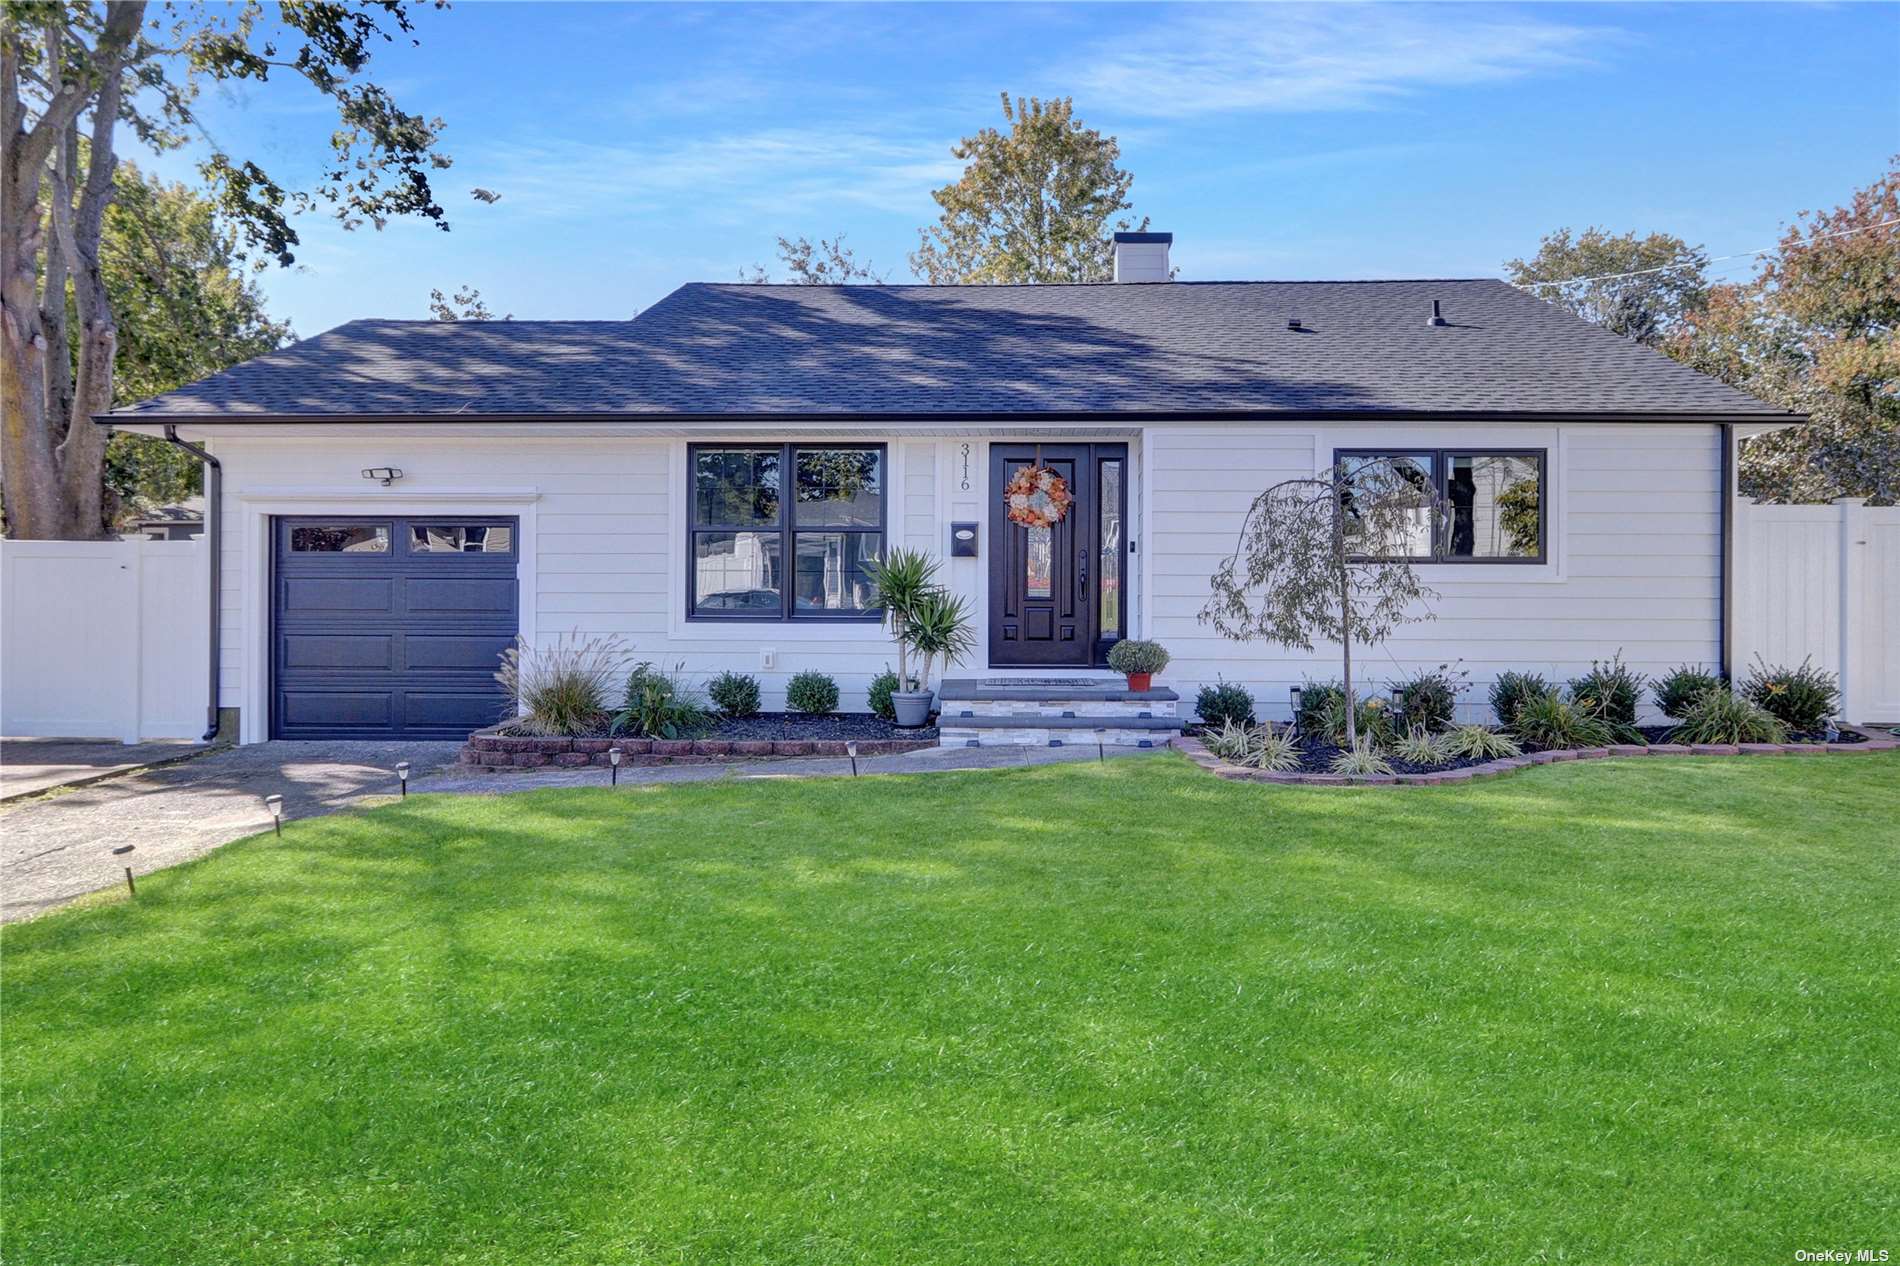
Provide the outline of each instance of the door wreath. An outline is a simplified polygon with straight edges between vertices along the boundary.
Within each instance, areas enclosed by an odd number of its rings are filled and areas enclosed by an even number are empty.
[[[1037,461],[1019,469],[1003,489],[1007,518],[1012,522],[1031,528],[1049,528],[1066,517],[1074,499],[1067,481],[1053,469],[1042,465],[1038,451]]]

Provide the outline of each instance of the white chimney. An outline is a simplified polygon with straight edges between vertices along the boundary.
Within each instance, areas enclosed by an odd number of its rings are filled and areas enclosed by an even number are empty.
[[[1173,234],[1169,233],[1139,232],[1117,232],[1113,235],[1114,247],[1114,267],[1113,280],[1117,283],[1148,282],[1167,282],[1171,277],[1169,255]]]

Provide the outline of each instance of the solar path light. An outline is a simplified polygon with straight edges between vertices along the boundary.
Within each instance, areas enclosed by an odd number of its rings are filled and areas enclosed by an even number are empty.
[[[408,784],[411,768],[410,762],[405,760],[397,762],[395,769],[400,782],[402,798],[406,798]]]
[[[277,836],[281,837],[281,826],[283,806],[283,798],[281,794],[274,794],[264,797],[264,804],[273,817],[274,830]]]
[[[607,753],[608,761],[611,772],[610,777],[612,785],[617,786],[617,780],[618,770],[622,762],[624,755],[623,749],[618,746],[612,746]]]
[[[124,872],[129,894],[135,898],[136,891],[132,869],[128,862],[124,867]],[[127,844],[111,849],[111,854],[116,857],[125,858],[134,851],[134,845]]]
[[[852,776],[857,778],[858,774],[857,758],[858,752],[858,744],[854,739],[846,742],[846,750],[851,762]]]

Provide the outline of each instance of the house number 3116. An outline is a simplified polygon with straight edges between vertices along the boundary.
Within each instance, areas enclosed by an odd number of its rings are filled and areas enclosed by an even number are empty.
[[[966,442],[960,445],[961,474],[960,479],[960,489],[966,492],[970,490],[969,461],[970,461],[971,445]]]

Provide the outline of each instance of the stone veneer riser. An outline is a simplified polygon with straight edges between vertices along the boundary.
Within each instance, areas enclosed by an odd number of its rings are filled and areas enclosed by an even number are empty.
[[[1042,716],[1049,717],[1177,717],[1177,704],[1172,701],[1113,701],[1052,699],[1043,701],[982,700],[950,701],[943,706],[942,716],[949,724],[961,717],[981,716],[986,717]]]
[[[939,722],[939,747],[1058,746],[1093,747],[1099,743],[1094,729],[1052,729],[1030,726],[1019,728],[958,728],[953,717]],[[1099,741],[1105,747],[1158,748],[1171,745],[1175,732],[1167,730],[1104,728]]]

